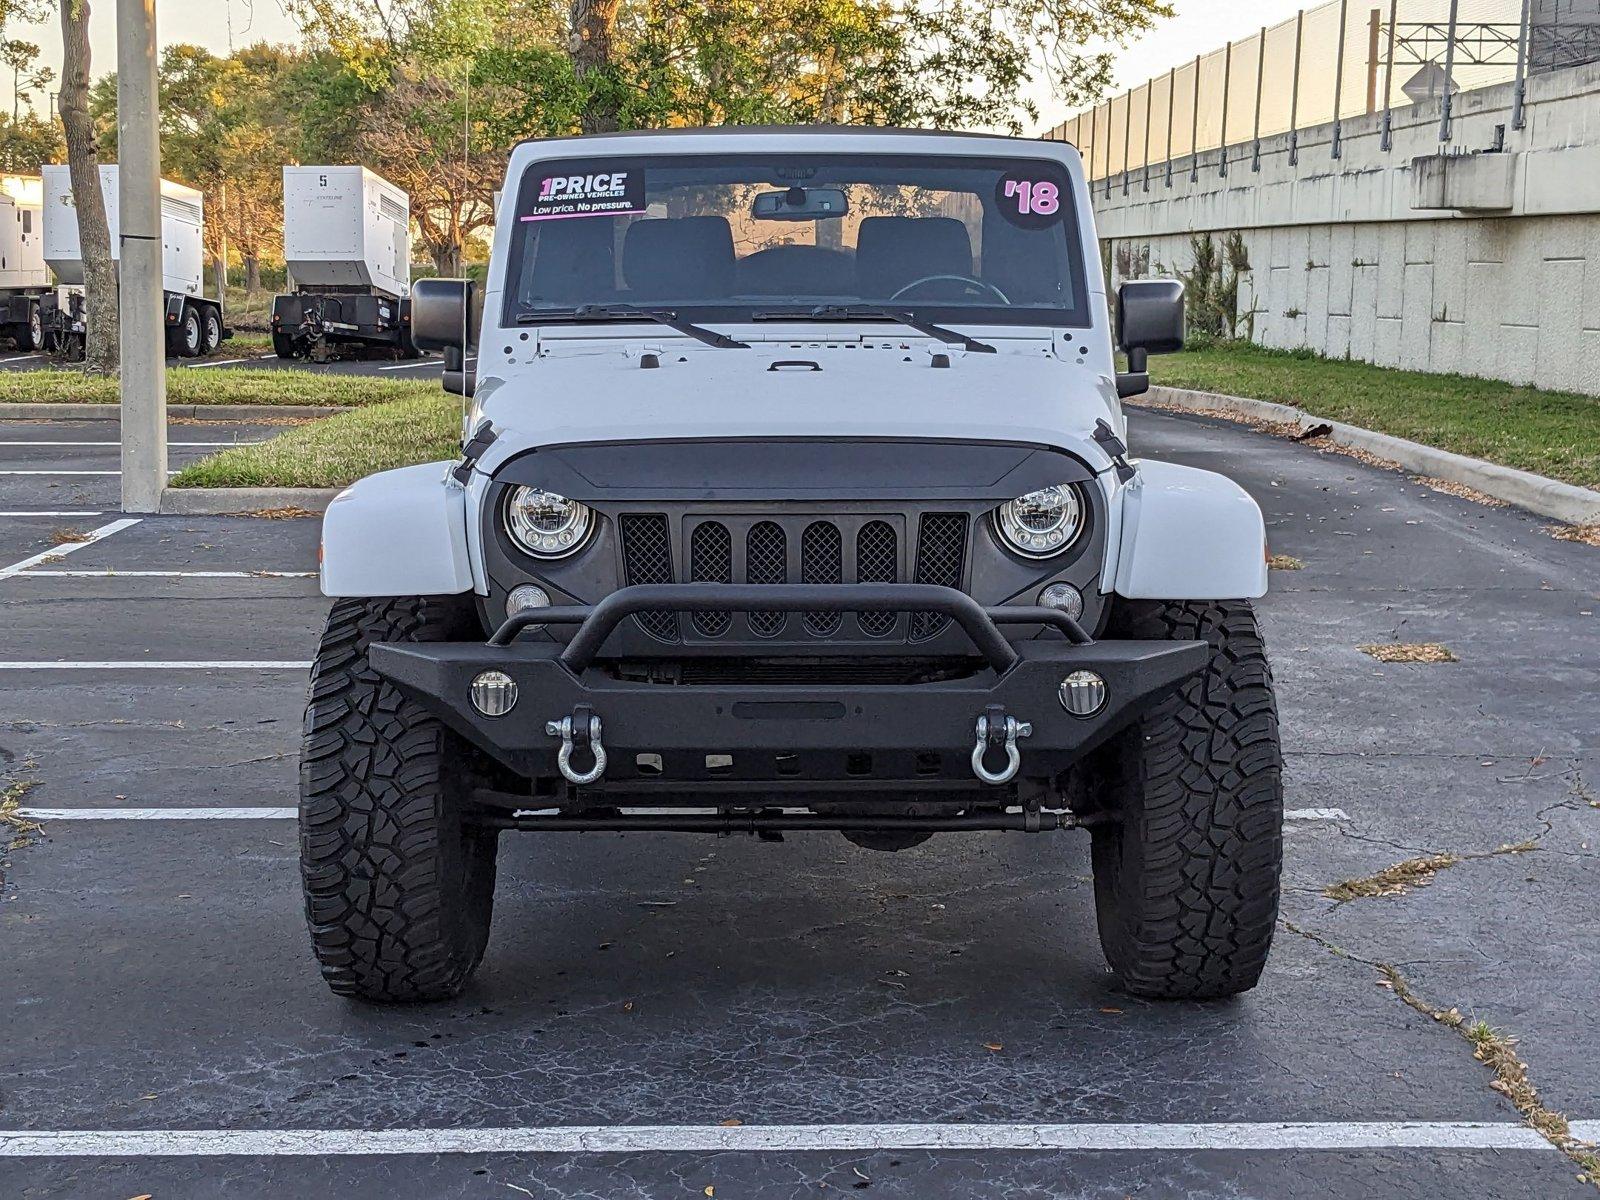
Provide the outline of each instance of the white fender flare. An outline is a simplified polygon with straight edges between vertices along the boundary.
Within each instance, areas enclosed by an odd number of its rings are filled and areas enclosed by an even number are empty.
[[[473,589],[473,579],[468,552],[466,490],[450,476],[454,462],[444,461],[386,471],[361,479],[338,494],[330,503],[323,520],[320,565],[321,591],[329,597],[403,596],[458,594]]]
[[[1119,493],[1121,507],[1114,569],[1108,573],[1114,593],[1128,598],[1190,600],[1257,598],[1267,593],[1266,532],[1261,510],[1245,489],[1221,474],[1176,464],[1146,460],[1139,463],[1136,476]]]

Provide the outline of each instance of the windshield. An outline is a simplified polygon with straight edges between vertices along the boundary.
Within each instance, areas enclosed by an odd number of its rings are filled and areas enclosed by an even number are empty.
[[[822,304],[885,306],[932,321],[1088,326],[1080,236],[1068,176],[1059,164],[1042,159],[908,156],[719,154],[565,159],[533,164],[520,180],[506,291],[505,324],[558,320],[585,303],[672,309],[698,320],[744,320],[792,311],[800,319]]]

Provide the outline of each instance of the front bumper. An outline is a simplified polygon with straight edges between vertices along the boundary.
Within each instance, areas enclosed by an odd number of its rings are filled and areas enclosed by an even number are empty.
[[[592,608],[542,609],[508,621],[489,643],[394,643],[369,647],[371,666],[509,769],[528,779],[555,779],[562,742],[546,726],[574,716],[581,732],[590,714],[599,717],[608,769],[584,790],[617,795],[683,796],[684,804],[718,795],[884,791],[926,794],[1000,790],[976,777],[972,763],[980,717],[989,721],[991,774],[1005,766],[1001,732],[1006,716],[1033,727],[1017,745],[1022,765],[1005,785],[1055,780],[1059,773],[1206,662],[1204,642],[1092,641],[1068,617],[1049,610],[1012,607],[986,609],[958,590],[916,584],[749,586],[709,584],[624,588]],[[619,679],[596,665],[607,639],[622,621],[642,611],[925,611],[943,614],[965,631],[984,662],[964,678],[903,685],[666,684]],[[1106,703],[1089,718],[1069,715],[1057,695],[1064,676],[1091,669],[1106,682]],[[515,681],[518,701],[504,716],[486,717],[470,702],[472,679],[490,669]],[[518,640],[518,633],[531,624],[578,624],[570,642]],[[1009,642],[1000,624],[1048,625],[1068,635]]]

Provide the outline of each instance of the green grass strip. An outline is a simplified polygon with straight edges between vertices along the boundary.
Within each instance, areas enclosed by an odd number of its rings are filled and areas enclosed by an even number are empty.
[[[373,406],[295,427],[264,443],[226,450],[190,465],[172,480],[173,487],[342,487],[375,472],[417,463],[456,457],[460,453],[461,400],[441,394],[435,385],[426,387],[427,395]]]
[[[224,367],[213,369],[175,368],[166,372],[168,404],[229,405],[235,404],[353,406],[373,405],[414,397],[439,396],[438,382],[286,369],[260,369]],[[0,372],[0,403],[71,403],[116,404],[119,400],[117,379],[91,375],[74,368],[46,368],[34,371]]]
[[[1254,398],[1296,406],[1312,414],[1589,487],[1600,487],[1600,399],[1457,375],[1430,374],[1240,345],[1223,345],[1152,360],[1152,381],[1159,385]]]

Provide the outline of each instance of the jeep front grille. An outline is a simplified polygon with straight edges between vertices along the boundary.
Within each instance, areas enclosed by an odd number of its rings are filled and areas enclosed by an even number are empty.
[[[824,517],[798,512],[756,517],[690,512],[675,523],[663,514],[624,513],[618,516],[625,584],[684,582],[779,584],[793,581],[811,584],[920,582],[960,588],[964,580],[970,520],[964,512],[920,512]],[[646,612],[637,619],[654,638],[672,643],[687,638],[704,641],[743,636],[797,639],[837,637],[926,641],[941,633],[948,621],[928,614],[755,611],[749,614],[689,613],[681,623],[671,612]]]

